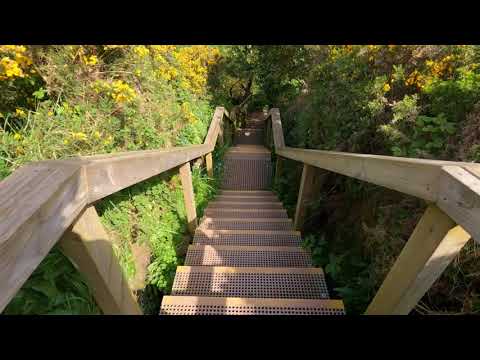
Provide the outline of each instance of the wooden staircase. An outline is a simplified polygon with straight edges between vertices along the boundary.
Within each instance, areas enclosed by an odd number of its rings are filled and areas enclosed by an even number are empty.
[[[271,152],[263,146],[265,122],[261,119],[250,119],[244,128],[235,132],[235,146],[231,147],[225,157],[225,168],[222,188],[218,196],[209,205],[195,233],[193,244],[189,246],[184,265],[178,267],[170,296],[163,296],[160,315],[344,315],[343,301],[330,299],[322,269],[313,267],[310,254],[301,247],[301,237],[299,231],[294,231],[292,222],[282,204],[273,192],[266,190],[271,187],[272,175]]]

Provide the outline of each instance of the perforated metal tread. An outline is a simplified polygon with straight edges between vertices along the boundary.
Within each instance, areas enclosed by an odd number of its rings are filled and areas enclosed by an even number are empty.
[[[214,200],[220,202],[227,202],[231,203],[236,202],[234,203],[242,202],[255,203],[274,202],[278,203],[279,202],[278,198],[274,195],[263,195],[259,196],[251,195],[217,195]]]
[[[302,249],[297,247],[271,246],[227,246],[217,245],[213,246],[209,245],[190,245],[186,254],[185,265],[194,266],[199,266],[203,265],[210,266],[236,266],[259,267],[312,267],[312,265],[309,253]]]
[[[233,205],[232,202],[222,201],[210,201],[207,208],[211,209],[226,208],[230,208],[235,207],[233,208],[253,209],[251,208],[260,209],[283,209],[283,206],[281,202],[260,202],[256,203],[248,202],[235,202]]]
[[[164,296],[160,311],[160,315],[345,315],[344,306],[342,300],[329,300],[325,299],[319,300],[291,299],[268,299],[221,297],[174,296]]]
[[[243,128],[245,129],[240,129],[236,131],[234,139],[234,144],[255,144],[259,145],[263,143],[264,135],[264,129],[254,128],[249,129],[247,128]]]
[[[294,231],[282,230],[278,231],[270,230],[211,230],[197,229],[192,243],[200,245],[218,245],[257,246],[300,246],[301,242],[301,237],[299,231]]]
[[[233,196],[231,195],[242,196],[247,196],[264,195],[277,196],[274,192],[267,190],[220,190],[218,195],[228,195]]]
[[[283,219],[284,218],[220,218],[204,217],[199,226],[200,229],[233,230],[293,230],[293,225],[291,219],[287,218]]]
[[[327,286],[322,270],[318,268],[285,268],[237,267],[192,266],[178,266],[172,289],[172,295],[228,297],[267,298],[324,299],[329,297]]]
[[[253,145],[237,145],[239,146],[234,146],[229,149],[228,148],[227,154],[234,153],[245,153],[250,154],[250,153],[254,154],[256,153],[265,154],[270,156],[271,154],[270,150],[263,146]]]
[[[226,156],[224,160],[224,176],[222,182],[222,188],[233,190],[264,190],[270,188],[271,184],[273,168],[270,157],[267,157],[263,155],[250,157],[242,155],[236,156]]]
[[[212,209],[206,208],[204,215],[214,218],[288,218],[287,210],[281,209],[243,209],[235,208],[230,207],[230,208],[216,209]]]

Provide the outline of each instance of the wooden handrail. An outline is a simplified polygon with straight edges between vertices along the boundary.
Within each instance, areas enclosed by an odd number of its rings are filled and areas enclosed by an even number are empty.
[[[221,133],[222,120],[225,115],[228,119],[228,112],[222,107],[217,107],[208,131],[204,144],[160,150],[136,151],[120,153],[78,157],[65,160],[48,160],[28,164],[18,169],[0,183],[0,312],[8,303],[66,230],[74,224],[85,209],[97,200],[166,171],[180,166],[205,155],[210,156]]]
[[[304,149],[294,148],[285,146],[280,115],[278,108],[272,108],[267,115],[267,121],[271,126],[274,147],[278,162],[282,158],[294,160],[304,164],[294,224],[301,224],[300,219],[303,215],[307,196],[311,197],[313,192],[308,189],[313,182],[311,167],[330,171],[375,184],[426,200],[431,205],[400,255],[369,308],[367,314],[407,314],[438,277],[471,236],[480,243],[480,164],[474,163],[432,160]],[[422,244],[427,233],[432,235],[429,246]],[[412,266],[415,261],[415,272],[398,270]],[[397,288],[394,295],[386,289]],[[413,260],[411,254],[416,254]]]

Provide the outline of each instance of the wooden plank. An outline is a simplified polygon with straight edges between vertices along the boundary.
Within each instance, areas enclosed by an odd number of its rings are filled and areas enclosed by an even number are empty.
[[[297,199],[297,203],[294,221],[294,228],[297,230],[301,230],[305,221],[307,215],[309,204],[318,193],[326,178],[327,173],[320,169],[306,164],[304,164],[302,174],[299,191]]]
[[[283,157],[365,181],[424,199],[431,202],[436,202],[438,193],[438,183],[443,171],[442,166],[454,166],[473,165],[468,163],[461,163],[446,161],[415,159],[375,155],[300,149],[287,147],[277,152]],[[477,163],[475,167],[480,167]]]
[[[438,191],[437,205],[468,232],[469,232],[476,242],[480,242],[480,178],[475,175],[479,168],[471,165],[465,168],[458,166],[446,166],[442,168],[442,174]]]
[[[282,169],[282,159],[281,157],[277,155],[276,158],[275,165],[274,184],[278,184],[281,175]]]
[[[311,201],[312,194],[313,190],[313,185],[315,173],[315,168],[304,163],[298,195],[295,215],[294,220],[294,230],[301,230],[305,221],[306,209],[307,202]]]
[[[0,183],[0,313],[59,239],[63,233],[71,224],[80,213],[87,203],[88,195],[84,173],[81,167],[74,163],[65,161],[44,161],[21,167]]]
[[[119,155],[103,158],[82,157],[86,167],[89,189],[89,201],[90,203],[130,186],[145,180],[166,171],[177,167],[187,162],[198,158],[210,151],[210,145],[193,145],[185,147],[177,147],[172,149],[151,151],[132,152],[124,155]]]
[[[206,162],[207,173],[210,178],[213,178],[214,174],[213,173],[213,162],[212,153],[209,153],[205,156]]]
[[[218,135],[220,131],[221,123],[223,119],[224,112],[224,108],[222,107],[217,107],[214,113],[208,132],[206,137],[204,143],[212,146],[212,150],[216,143]]]
[[[408,314],[471,237],[460,226],[455,226],[455,222],[435,205],[430,205],[425,212],[386,278],[366,311],[366,315],[391,314]]]
[[[271,116],[272,128],[273,137],[275,148],[276,152],[277,151],[284,148],[285,144],[282,126],[280,115],[280,112],[278,108],[272,108],[270,111]]]
[[[61,249],[85,277],[97,303],[104,313],[110,315],[141,315],[142,312],[129,286],[128,282],[114,253],[111,242],[102,224],[94,207],[90,206],[83,213],[70,230],[65,233],[60,242]]]
[[[197,225],[197,218],[195,202],[193,188],[191,171],[189,162],[179,167],[180,176],[183,190],[184,200],[186,211],[187,217],[188,227],[190,234],[194,235]]]

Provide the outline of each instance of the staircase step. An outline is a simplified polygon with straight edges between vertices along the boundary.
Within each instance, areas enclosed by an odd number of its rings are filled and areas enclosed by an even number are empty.
[[[244,202],[255,203],[262,202],[260,203],[267,202],[279,202],[278,198],[274,195],[218,195],[215,197],[215,201],[228,202]]]
[[[271,154],[269,153],[263,153],[235,152],[228,152],[230,153],[226,153],[224,157],[224,161],[240,160],[247,161],[256,161],[271,162]]]
[[[234,202],[236,203],[221,201],[212,201],[208,203],[208,208],[213,209],[230,208],[234,207],[240,209],[238,208],[250,209],[254,208],[259,209],[283,209],[283,204],[280,202]]]
[[[171,295],[198,296],[264,298],[320,299],[329,297],[323,271],[318,268],[285,268],[237,267],[193,266],[178,266],[176,272],[176,276],[173,285]]]
[[[287,210],[281,209],[246,209],[232,208],[232,205],[230,208],[216,209],[211,209],[207,208],[205,211],[205,216],[216,218],[288,218]]]
[[[250,128],[246,128],[242,129],[238,129],[235,134],[234,141],[234,145],[245,144],[262,145],[264,141],[264,129]]]
[[[269,156],[271,155],[271,151],[265,147],[263,146],[258,146],[252,145],[254,146],[244,145],[238,145],[240,146],[235,146],[230,148],[227,152],[226,154],[237,153],[241,153],[240,154],[244,153],[249,154],[265,154]]]
[[[208,297],[186,296],[164,296],[162,302],[160,311],[160,315],[344,315],[345,313],[342,300],[334,300],[326,299],[318,300],[296,299],[243,298],[227,297]]]
[[[268,190],[219,190],[219,195],[241,196],[273,196],[277,195],[273,192]]]
[[[236,156],[226,156],[224,159],[224,174],[222,184],[222,188],[229,190],[266,190],[271,186],[271,182],[273,170],[270,156],[261,155],[259,156],[245,156],[240,154]]]
[[[204,229],[223,230],[293,230],[293,225],[291,219],[287,218],[220,218],[204,217],[198,228]]]
[[[312,267],[309,253],[303,249],[298,247],[278,246],[249,246],[197,245],[190,245],[186,254],[185,265],[194,266],[236,266],[259,267]]]
[[[211,230],[197,229],[193,240],[193,244],[204,245],[226,245],[249,246],[300,246],[302,241],[301,240],[300,232],[296,231],[282,230],[274,231],[276,230]]]

